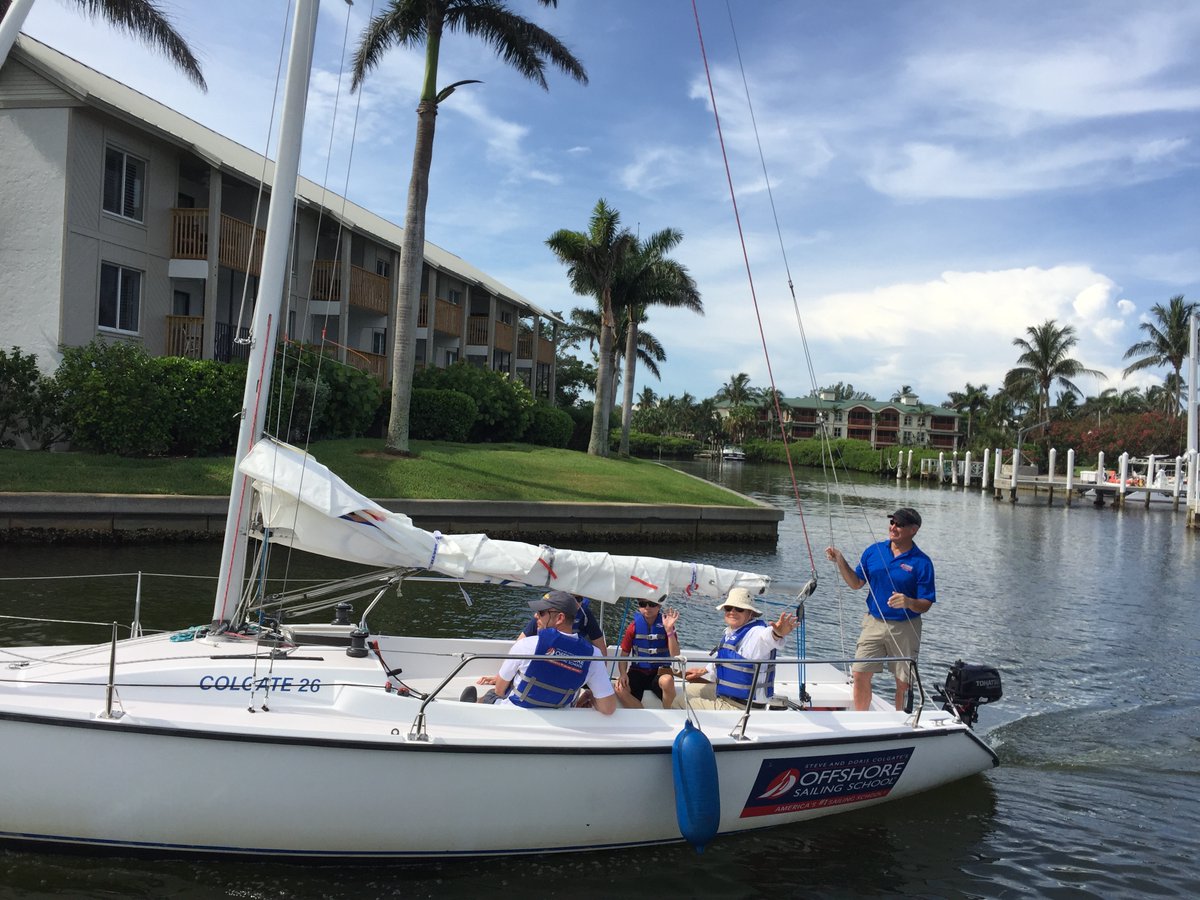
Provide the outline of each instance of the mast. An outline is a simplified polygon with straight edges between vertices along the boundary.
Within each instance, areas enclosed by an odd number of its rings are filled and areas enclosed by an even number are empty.
[[[228,625],[243,590],[251,496],[250,479],[240,474],[239,465],[262,433],[266,415],[286,274],[307,94],[314,44],[319,0],[296,0],[280,127],[279,148],[271,192],[260,279],[251,333],[252,341],[234,462],[234,468],[213,617],[213,628],[217,631]]]

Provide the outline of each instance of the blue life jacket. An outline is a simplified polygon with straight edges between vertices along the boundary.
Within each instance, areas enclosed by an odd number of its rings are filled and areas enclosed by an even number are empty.
[[[669,665],[670,654],[667,635],[661,617],[656,618],[653,626],[649,625],[642,614],[639,612],[634,615],[633,623],[635,630],[632,649],[633,655],[641,657],[661,657],[661,661],[633,663],[631,667],[646,670],[654,670],[663,665]]]
[[[594,656],[594,648],[588,641],[575,635],[568,635],[550,627],[540,631],[535,652],[540,658],[530,661],[524,672],[518,674],[508,695],[509,702],[524,708],[558,708],[568,706],[574,699],[577,691],[585,684],[590,660],[556,660],[555,655],[578,656]]]
[[[717,662],[716,667],[717,685],[715,694],[742,702],[749,700],[754,686],[755,665]],[[739,651],[741,643],[751,630],[757,627],[765,627],[767,623],[761,619],[754,619],[725,639],[717,650],[716,656],[718,660],[741,660],[746,658]],[[766,697],[773,697],[774,666],[764,666]],[[770,659],[776,658],[776,650],[772,649]]]

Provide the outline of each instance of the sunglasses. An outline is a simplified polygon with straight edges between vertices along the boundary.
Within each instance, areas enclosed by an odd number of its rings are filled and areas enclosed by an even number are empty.
[[[661,604],[653,601],[645,600],[639,600],[637,604],[640,608],[657,608],[661,606]]]
[[[535,612],[535,618],[543,616],[550,616],[560,612],[559,610],[549,609]]]
[[[727,606],[722,608],[722,612],[727,614],[728,613],[735,612],[740,613],[744,612],[748,613],[751,611],[738,607],[731,607]]]
[[[888,518],[889,523],[899,528],[911,527],[916,523],[904,522],[898,522],[892,517]]]

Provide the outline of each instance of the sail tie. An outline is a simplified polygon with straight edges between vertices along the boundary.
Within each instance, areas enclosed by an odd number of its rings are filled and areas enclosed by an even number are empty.
[[[438,530],[433,531],[433,538],[434,542],[431,557],[427,567],[430,569],[434,568],[440,545],[443,539],[443,534]]]
[[[539,564],[543,566],[547,572],[546,587],[550,586],[551,580],[558,577],[553,568],[555,553],[555,549],[543,543],[540,547],[542,551],[542,555],[538,560]],[[547,554],[549,555],[549,560],[545,559]]]
[[[698,567],[694,562],[690,564],[691,568],[691,576],[690,581],[684,590],[685,596],[690,598],[693,593],[698,587]]]

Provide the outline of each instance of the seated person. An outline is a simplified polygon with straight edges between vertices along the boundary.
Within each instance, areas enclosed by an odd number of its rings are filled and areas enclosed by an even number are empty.
[[[756,667],[748,663],[740,663],[736,660],[775,658],[777,651],[783,647],[784,639],[797,625],[796,615],[784,611],[770,626],[761,617],[763,612],[754,606],[749,591],[743,588],[732,588],[726,599],[717,609],[725,615],[726,629],[716,654],[716,663],[688,670],[685,674],[687,702],[694,708],[705,709],[744,710],[754,690],[752,708],[764,708],[773,693],[774,665],[761,665],[756,684]],[[684,697],[679,697],[674,705],[680,708],[685,707]]]
[[[607,646],[604,634],[598,621],[591,610],[589,598],[571,594],[578,603],[578,611],[575,615],[573,625],[574,632],[592,643],[603,655],[607,655]],[[529,637],[536,635],[538,630],[535,617],[531,617],[518,637],[524,636]],[[555,593],[566,593],[555,591],[543,596],[543,600]]]
[[[555,591],[528,603],[535,614],[538,631],[536,636],[519,638],[510,650],[512,654],[536,655],[539,659],[506,659],[494,679],[495,688],[479,701],[512,705],[530,709],[552,709],[570,706],[585,684],[591,693],[590,706],[607,716],[616,710],[617,704],[613,687],[599,653],[590,643],[573,633],[574,618],[579,605],[574,596],[565,592]],[[555,659],[559,656],[595,656],[595,661],[579,659]]]
[[[674,676],[668,659],[680,652],[675,626],[680,614],[677,610],[669,608],[660,614],[661,602],[645,599],[638,601],[639,609],[626,629],[620,644],[620,656],[638,656],[639,661],[631,664],[625,661],[618,661],[619,676],[616,683],[616,695],[621,704],[628,708],[643,708],[642,699],[648,687],[662,702],[663,708],[670,708],[675,700]]]

